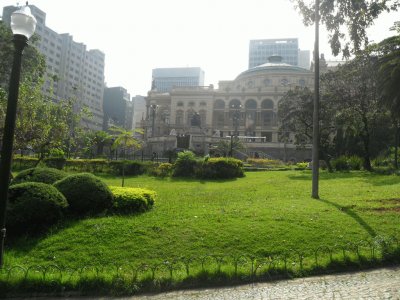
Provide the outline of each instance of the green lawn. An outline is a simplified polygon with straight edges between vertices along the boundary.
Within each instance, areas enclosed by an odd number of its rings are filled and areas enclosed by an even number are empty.
[[[277,253],[290,249],[305,251],[326,245],[331,247],[336,244],[369,240],[382,236],[399,236],[400,212],[400,177],[377,175],[364,172],[336,173],[331,174],[322,172],[320,178],[320,200],[311,199],[311,173],[307,171],[278,171],[274,172],[248,172],[244,178],[226,181],[205,181],[178,179],[160,179],[144,176],[127,178],[125,186],[147,188],[157,191],[158,198],[153,209],[146,213],[134,216],[113,216],[88,219],[71,222],[51,231],[47,236],[35,239],[24,239],[7,245],[5,259],[7,265],[53,264],[74,268],[85,266],[128,262],[133,265],[158,262],[180,257],[197,257],[208,254],[225,255],[261,255]],[[103,176],[108,185],[120,185],[120,179]]]

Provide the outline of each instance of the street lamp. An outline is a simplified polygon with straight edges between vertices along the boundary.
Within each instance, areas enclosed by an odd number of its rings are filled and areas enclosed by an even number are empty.
[[[27,5],[14,12],[11,16],[11,28],[14,35],[13,41],[15,50],[14,55],[10,81],[6,115],[2,142],[0,166],[0,224],[1,228],[0,237],[0,267],[3,266],[4,241],[6,236],[6,210],[8,199],[8,191],[9,187],[14,135],[18,96],[21,66],[22,52],[26,45],[28,40],[34,33],[36,26],[36,18],[32,15],[27,2]]]

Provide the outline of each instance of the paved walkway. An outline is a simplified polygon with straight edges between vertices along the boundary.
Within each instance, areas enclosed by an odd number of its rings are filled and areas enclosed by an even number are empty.
[[[198,290],[192,291],[181,291],[151,296],[144,296],[129,298],[131,300],[159,300],[163,299],[184,300],[222,300],[245,299],[259,300],[276,299],[365,299],[400,299],[400,267],[396,267],[341,275],[331,275],[305,278],[268,283],[259,283],[227,288]]]
[[[275,282],[251,284],[233,287],[172,292],[155,295],[149,295],[121,298],[114,298],[120,300],[231,300],[242,299],[246,300],[289,299],[380,299],[400,299],[400,267],[394,268],[386,268],[369,271],[359,272],[349,274],[321,276],[279,281]],[[112,298],[102,297],[104,298],[75,298],[77,300],[112,299]],[[73,297],[65,299],[74,300]],[[31,300],[34,298],[26,298]]]

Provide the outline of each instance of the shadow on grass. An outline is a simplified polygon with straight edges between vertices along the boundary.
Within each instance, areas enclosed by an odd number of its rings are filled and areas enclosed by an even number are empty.
[[[352,210],[351,207],[343,206],[340,205],[334,202],[326,200],[327,199],[320,199],[316,200],[330,205],[333,206],[339,210],[346,214],[352,218],[362,227],[366,230],[369,235],[373,238],[377,236],[377,234],[373,228],[367,223],[366,223],[364,219],[360,217],[357,213]]]
[[[370,175],[370,173],[362,171],[344,172],[334,172],[330,173],[326,171],[321,171],[319,175],[320,180],[343,179],[352,178],[357,178],[366,177]],[[307,171],[299,171],[298,175],[289,175],[288,178],[292,180],[310,180],[310,182],[312,178],[312,174],[310,170],[305,170]]]

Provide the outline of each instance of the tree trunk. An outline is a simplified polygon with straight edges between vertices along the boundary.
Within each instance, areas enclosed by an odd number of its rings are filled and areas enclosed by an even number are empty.
[[[396,124],[395,139],[395,145],[394,152],[395,150],[394,157],[394,167],[397,171],[398,167],[398,151],[399,137],[399,133],[400,129],[398,124]]]

